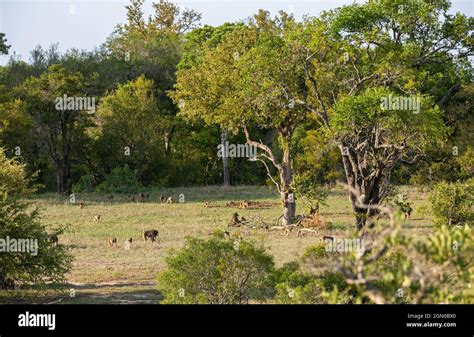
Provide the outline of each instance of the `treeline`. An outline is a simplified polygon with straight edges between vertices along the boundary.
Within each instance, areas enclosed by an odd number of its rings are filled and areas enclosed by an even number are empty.
[[[407,1],[370,1],[366,4],[346,6],[298,21],[290,14],[282,12],[273,18],[265,10],[240,23],[227,23],[218,27],[200,26],[201,14],[161,0],[153,5],[154,13],[148,18],[142,13],[143,0],[133,0],[127,7],[127,22],[119,25],[99,49],[92,51],[70,50],[61,55],[54,44],[47,51],[38,46],[32,52],[29,64],[12,55],[7,65],[0,68],[0,141],[7,155],[24,161],[28,173],[44,191],[71,192],[120,190],[124,186],[136,190],[144,186],[187,186],[213,184],[278,184],[284,203],[293,191],[293,177],[302,176],[317,183],[333,183],[341,178],[365,196],[364,204],[378,203],[386,197],[393,183],[424,183],[441,180],[454,181],[472,176],[472,104],[474,88],[472,84],[473,19],[461,14],[448,15],[449,1]],[[219,159],[217,147],[223,141],[236,144],[252,144],[260,149],[257,162],[243,158]],[[397,108],[381,108],[381,98],[418,97],[420,113]],[[93,98],[92,111],[74,106],[58,109],[58,98]],[[7,41],[1,36],[0,53],[8,53]]]
[[[221,132],[218,126],[208,126],[199,121],[189,122],[177,115],[178,108],[167,95],[176,81],[176,70],[183,56],[186,33],[197,26],[200,16],[192,10],[180,12],[177,6],[163,1],[155,5],[155,20],[146,23],[140,8],[143,1],[133,1],[128,7],[128,23],[118,26],[105,44],[95,51],[70,50],[60,55],[55,44],[46,50],[38,46],[31,52],[31,61],[27,63],[12,55],[7,65],[0,68],[0,98],[1,144],[9,157],[16,157],[25,163],[30,176],[35,174],[35,181],[44,187],[40,190],[67,193],[73,191],[93,191],[112,174],[110,180],[119,180],[122,187],[132,180],[140,186],[152,185],[169,187],[176,186],[213,185],[224,183],[222,159],[217,157],[217,147],[221,140]],[[265,179],[265,170],[244,158],[237,158],[227,162],[231,184],[263,184]],[[56,97],[95,97],[95,114],[73,109],[59,112],[56,107]],[[229,134],[226,139],[232,143],[244,143],[243,136]],[[98,188],[103,190],[105,186],[118,185],[109,183]]]

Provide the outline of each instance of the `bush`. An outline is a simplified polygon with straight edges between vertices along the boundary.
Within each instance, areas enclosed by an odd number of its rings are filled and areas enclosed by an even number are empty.
[[[297,261],[293,262],[287,263],[280,268],[276,270],[272,278],[275,290],[274,299],[276,303],[286,304],[307,303],[315,303],[320,302],[321,298],[320,299],[321,291],[316,282],[316,278],[302,272],[299,264]]]
[[[345,289],[337,288],[323,293],[324,299],[329,303],[361,303],[395,304],[406,303],[418,304],[443,303],[472,303],[473,297],[470,284],[474,270],[472,265],[473,247],[472,230],[467,224],[463,227],[443,225],[437,228],[434,233],[426,238],[418,238],[405,235],[401,233],[399,224],[395,222],[392,228],[384,226],[384,232],[378,225],[371,234],[376,236],[374,242],[380,242],[377,248],[365,254],[344,254],[336,270],[346,281],[347,285]]]
[[[73,192],[76,193],[89,193],[94,192],[95,186],[95,180],[93,176],[89,174],[85,175],[83,175],[73,187]]]
[[[232,240],[223,238],[223,236],[217,234],[207,240],[195,238],[187,238],[185,249],[174,251],[166,258],[167,269],[158,275],[158,289],[164,296],[164,303],[198,303],[221,304],[237,304],[246,303],[250,300],[263,302],[270,294],[270,278],[274,265],[272,257],[266,254],[263,248],[257,247],[245,240]]]
[[[72,258],[65,246],[60,244],[56,245],[51,245],[51,235],[60,235],[61,229],[50,235],[39,221],[39,213],[35,208],[29,212],[30,204],[20,201],[20,197],[29,195],[32,191],[27,187],[28,183],[24,170],[24,166],[6,158],[2,148],[0,148],[0,239],[7,241],[7,238],[17,240],[35,240],[28,242],[27,251],[0,251],[0,288],[8,288],[18,284],[34,284],[39,287],[49,282],[64,282],[64,275],[70,270]]]
[[[437,184],[429,198],[431,205],[431,210],[437,225],[463,225],[465,224],[472,225],[474,220],[472,209],[474,205],[474,178],[465,182],[459,182],[453,183],[441,182]]]
[[[136,193],[140,190],[142,186],[139,182],[135,172],[131,170],[127,165],[123,167],[118,167],[113,169],[103,182],[99,184],[96,188],[96,192],[101,193]]]
[[[457,161],[460,167],[460,178],[463,179],[468,179],[474,176],[474,147],[469,145],[463,155],[459,157]]]
[[[405,235],[401,230],[401,225],[397,216],[390,211],[390,224],[374,220],[374,227],[367,230],[367,238],[372,248],[363,254],[357,252],[333,254],[324,250],[324,246],[320,245],[308,248],[299,262],[291,262],[276,270],[273,277],[275,292],[274,298],[277,303],[327,303],[331,304],[364,303],[396,304],[409,303],[417,304],[442,303],[472,303],[473,296],[470,284],[474,270],[472,263],[474,243],[471,227],[467,225],[463,227],[442,225],[427,237],[419,238]]]
[[[320,275],[310,274],[305,273],[298,268],[296,269],[287,269],[293,262],[288,265],[286,265],[276,272],[278,275],[278,280],[275,286],[275,292],[274,299],[276,303],[289,304],[316,304],[329,303],[326,298],[327,294],[335,290],[340,291],[344,291],[347,286],[344,279],[340,274],[327,271]]]
[[[287,263],[282,267],[276,270],[272,279],[274,283],[275,293],[274,299],[277,303],[292,304],[319,304],[328,302],[324,295],[334,290],[344,291],[347,286],[344,279],[340,274],[330,271],[332,264],[328,259],[329,253],[325,251],[324,244],[308,247],[301,259],[301,263],[296,261]]]
[[[295,175],[292,183],[292,187],[295,192],[296,197],[301,200],[310,208],[315,209],[319,211],[320,205],[324,205],[329,193],[328,188],[318,183],[315,178],[308,173],[304,174],[299,174]]]

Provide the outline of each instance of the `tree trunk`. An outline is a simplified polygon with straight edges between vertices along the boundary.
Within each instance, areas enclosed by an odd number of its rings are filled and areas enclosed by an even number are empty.
[[[381,198],[381,186],[380,182],[382,178],[380,171],[369,178],[366,178],[367,167],[363,163],[364,161],[357,157],[352,148],[347,147],[342,144],[338,144],[341,151],[346,180],[347,185],[354,191],[350,192],[349,197],[355,217],[355,225],[358,230],[360,230],[371,225],[370,223],[370,219],[377,215],[377,211],[373,209],[368,209],[365,207],[359,207],[362,205],[367,206],[380,204]]]
[[[275,182],[266,164],[265,165],[268,175],[277,186],[280,192],[280,196],[283,209],[283,213],[282,217],[284,227],[292,224],[295,218],[296,210],[296,205],[293,192],[291,188],[292,178],[292,173],[290,151],[290,147],[292,132],[292,128],[287,125],[282,125],[279,129],[279,133],[283,154],[283,158],[280,163],[275,156],[271,148],[261,142],[258,142],[251,140],[248,130],[245,125],[243,128],[246,138],[248,144],[257,147],[265,152],[265,157],[270,160],[279,173],[280,178],[280,182]]]
[[[167,158],[169,158],[171,153],[171,135],[167,132],[165,132],[164,137],[165,156]]]
[[[293,192],[291,188],[292,176],[289,150],[285,148],[283,157],[282,166],[281,164],[282,169],[280,173],[280,186],[281,190],[280,194],[283,207],[283,225],[287,226],[292,224],[295,218],[296,210],[296,205]]]
[[[57,174],[56,172],[57,180],[57,192],[60,194],[65,194],[67,195],[71,193],[70,179],[69,174],[70,176],[69,164],[65,162],[61,162],[57,168],[56,167]]]
[[[222,132],[221,136],[221,140],[222,150],[224,155],[222,156],[223,166],[223,186],[228,187],[226,186],[230,186],[230,174],[228,162],[227,151],[226,146],[227,138],[227,134],[226,132]]]

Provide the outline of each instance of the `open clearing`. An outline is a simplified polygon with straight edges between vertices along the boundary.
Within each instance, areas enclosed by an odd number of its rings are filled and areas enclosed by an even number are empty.
[[[48,226],[67,225],[68,231],[60,237],[60,243],[70,246],[75,259],[72,270],[67,276],[68,284],[62,293],[47,293],[41,297],[24,297],[20,302],[63,303],[105,303],[114,304],[137,303],[149,304],[158,303],[162,297],[156,289],[156,275],[166,267],[165,259],[169,251],[184,246],[186,236],[206,237],[216,230],[226,229],[232,214],[236,212],[248,219],[258,216],[270,223],[274,223],[281,213],[278,195],[273,188],[261,186],[240,187],[210,187],[149,190],[150,200],[144,203],[127,201],[127,195],[115,195],[111,202],[105,195],[89,194],[78,194],[74,205],[52,194],[35,196],[34,204],[41,208],[42,222]],[[321,207],[321,216],[332,224],[329,229],[299,237],[294,233],[287,237],[282,231],[268,232],[261,229],[250,230],[238,228],[230,228],[231,233],[240,233],[243,237],[262,243],[274,257],[277,267],[301,257],[307,247],[320,243],[323,234],[341,237],[349,236],[354,227],[350,203],[344,190],[337,188],[332,190],[326,204]],[[414,208],[411,219],[404,222],[404,230],[413,235],[425,235],[431,232],[431,221],[422,209],[427,206],[426,194],[419,187],[402,187],[401,192],[406,193]],[[230,200],[237,201],[245,200],[274,202],[274,207],[265,209],[238,209],[224,206]],[[158,243],[143,242],[141,238],[142,228],[159,230]],[[185,196],[185,203],[159,204],[159,195],[173,195],[176,201],[181,193]],[[118,241],[117,247],[109,247],[106,239],[116,237]],[[297,215],[307,211],[301,203],[297,203]],[[125,240],[132,237],[133,241],[130,250],[125,249]],[[219,207],[205,208],[203,201],[210,201]],[[98,213],[102,217],[97,224],[93,220]],[[86,202],[82,210],[79,202]],[[75,296],[71,297],[71,288]]]

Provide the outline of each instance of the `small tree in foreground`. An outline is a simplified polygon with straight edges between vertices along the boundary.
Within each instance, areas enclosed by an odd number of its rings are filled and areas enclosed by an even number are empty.
[[[472,293],[469,288],[474,270],[472,263],[474,242],[471,229],[468,225],[450,228],[446,225],[442,225],[426,238],[417,238],[403,234],[399,219],[400,215],[393,212],[390,208],[377,205],[366,205],[358,203],[358,207],[377,208],[378,212],[389,218],[389,223],[376,222],[374,227],[369,230],[364,238],[363,249],[345,254],[337,264],[336,269],[343,276],[348,287],[343,291],[335,286],[332,291],[323,293],[323,297],[330,303],[343,303],[349,301],[353,303],[375,303],[379,304],[396,303],[472,303]],[[357,193],[354,189],[350,193]]]
[[[52,238],[60,234],[61,229],[50,235],[39,221],[39,215],[38,210],[28,211],[29,204],[21,201],[18,197],[26,195],[32,191],[28,188],[23,165],[6,158],[3,149],[0,148],[0,238],[2,242],[0,254],[0,288],[9,288],[16,285],[27,284],[42,285],[48,282],[64,282],[64,275],[70,270],[72,258],[64,245],[54,244]],[[29,251],[21,251],[13,246],[13,240],[29,240],[35,240],[35,243],[30,245]],[[10,243],[7,248],[6,242]]]
[[[377,211],[388,218],[388,222],[384,220],[369,219],[375,224],[361,238],[358,232],[351,238],[330,240],[321,245],[310,247],[299,261],[288,263],[274,273],[275,294],[274,300],[279,303],[378,304],[407,304],[472,303],[473,299],[471,284],[474,268],[472,263],[474,242],[471,227],[467,225],[450,227],[445,224],[435,228],[434,232],[427,237],[418,238],[404,233],[400,222],[401,213],[380,205],[365,205],[358,202],[357,207],[368,208],[377,207]],[[352,193],[357,193],[355,189],[350,189]],[[361,245],[353,245],[357,240]]]
[[[196,238],[188,238],[185,248],[180,251],[173,252],[166,259],[168,269],[160,273],[158,277],[158,288],[163,294],[165,298],[163,303],[236,304],[248,303],[250,300],[263,301],[268,294],[269,278],[274,266],[272,257],[264,253],[264,248],[255,246],[250,242],[238,239],[226,239],[217,234],[208,240],[204,240]]]

